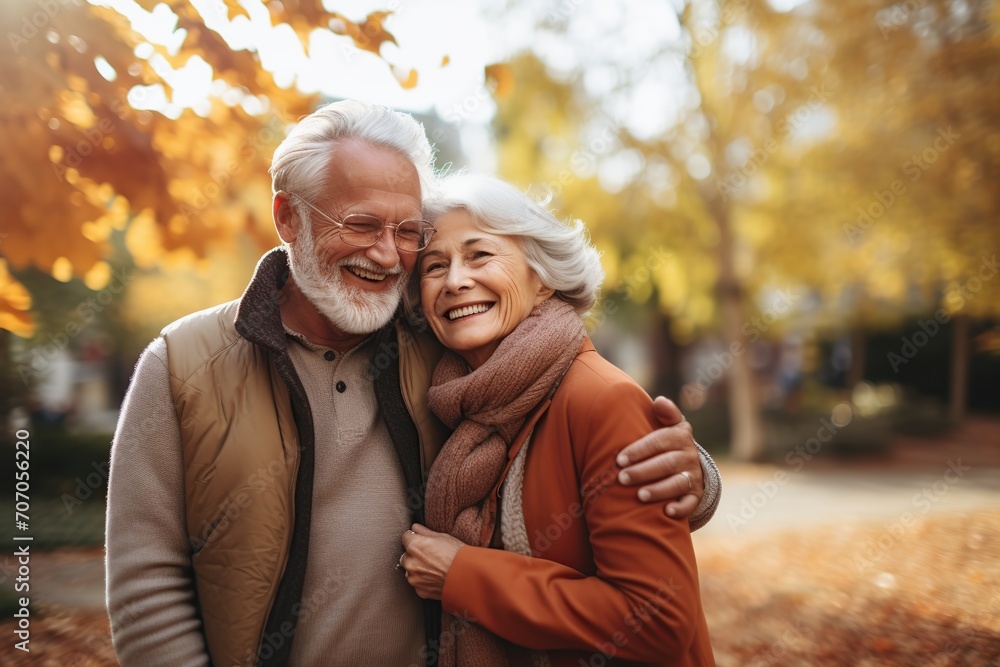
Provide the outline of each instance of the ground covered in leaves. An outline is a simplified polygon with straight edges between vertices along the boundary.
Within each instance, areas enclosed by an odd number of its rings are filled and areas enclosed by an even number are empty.
[[[703,599],[719,667],[819,666],[874,666],[971,667],[1000,665],[1000,510],[958,514],[933,514],[907,526],[884,522],[833,526],[739,538],[714,537],[697,542]],[[41,608],[32,616],[30,654],[5,649],[15,664],[78,667],[115,664],[106,615]],[[12,621],[0,623],[0,635],[12,638]]]
[[[841,525],[734,540],[719,537],[697,544],[703,599],[719,667],[803,666],[876,666],[967,667],[1000,665],[1000,510],[959,514],[934,514],[913,523],[887,522]]]

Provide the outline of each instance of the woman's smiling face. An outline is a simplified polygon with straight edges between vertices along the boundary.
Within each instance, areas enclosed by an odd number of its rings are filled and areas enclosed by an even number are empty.
[[[470,214],[461,208],[444,213],[434,222],[435,232],[430,244],[421,254],[417,269],[420,273],[421,304],[426,318],[437,337],[445,346],[461,355],[473,368],[477,368],[491,356],[502,340],[526,318],[534,307],[552,295],[553,290],[543,287],[534,271],[529,267],[522,251],[514,239],[485,232],[476,227]]]

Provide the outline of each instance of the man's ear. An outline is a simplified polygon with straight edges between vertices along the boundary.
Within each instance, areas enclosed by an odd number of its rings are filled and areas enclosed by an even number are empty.
[[[272,212],[276,230],[280,239],[284,242],[290,244],[295,241],[299,228],[299,219],[292,207],[290,201],[290,195],[282,191],[278,191],[274,196],[272,204]]]

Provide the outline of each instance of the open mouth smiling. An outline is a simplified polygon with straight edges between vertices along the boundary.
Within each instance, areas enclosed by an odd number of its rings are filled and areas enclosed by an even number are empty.
[[[373,272],[357,266],[346,266],[345,269],[354,275],[370,282],[382,282],[391,274]]]
[[[447,318],[451,321],[467,317],[485,312],[491,309],[496,304],[492,303],[481,303],[462,306],[446,311]]]

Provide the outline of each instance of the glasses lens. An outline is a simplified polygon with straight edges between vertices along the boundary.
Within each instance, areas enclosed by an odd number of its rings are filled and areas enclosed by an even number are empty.
[[[402,222],[397,228],[395,235],[395,241],[396,245],[400,250],[409,251],[417,251],[423,249],[427,244],[427,232],[428,226],[426,222],[418,220],[410,220]]]
[[[375,217],[363,214],[354,214],[344,217],[341,238],[348,244],[359,246],[369,246],[374,244],[380,237],[383,225],[382,221]]]

